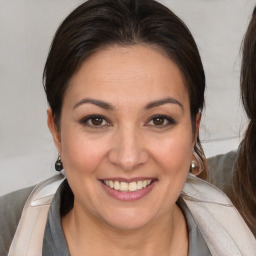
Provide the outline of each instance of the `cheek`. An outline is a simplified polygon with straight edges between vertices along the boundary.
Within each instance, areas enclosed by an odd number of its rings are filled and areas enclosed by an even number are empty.
[[[92,138],[79,129],[66,128],[66,129],[62,131],[61,144],[61,155],[63,163],[64,168],[66,172],[70,172],[78,174],[82,172],[84,174],[88,174],[92,173],[103,160],[107,150],[107,144],[106,139]]]
[[[183,174],[187,175],[190,165],[192,153],[192,135],[186,131],[185,133],[172,135],[172,136],[163,139],[157,143],[154,143],[155,147],[153,148],[153,152],[152,154],[158,163],[162,166],[162,170],[164,171],[166,175],[183,175]]]

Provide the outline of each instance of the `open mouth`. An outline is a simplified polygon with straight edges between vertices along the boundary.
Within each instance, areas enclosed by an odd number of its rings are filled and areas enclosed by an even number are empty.
[[[152,184],[155,180],[151,179],[147,179],[143,180],[128,182],[112,180],[102,180],[103,183],[107,186],[117,191],[124,192],[135,192],[143,189],[147,187]]]

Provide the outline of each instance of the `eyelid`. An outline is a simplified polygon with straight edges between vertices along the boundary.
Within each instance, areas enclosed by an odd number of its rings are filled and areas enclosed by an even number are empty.
[[[80,124],[85,125],[89,127],[98,128],[109,126],[111,126],[112,125],[110,121],[104,116],[99,114],[93,114],[86,116],[82,118],[79,122]],[[109,124],[105,125],[98,125],[100,126],[88,124],[88,121],[93,118],[101,118]]]
[[[165,115],[161,114],[157,114],[152,116],[151,116],[146,123],[146,126],[153,126],[158,128],[162,128],[167,126],[176,124],[177,123],[172,117]],[[166,119],[168,122],[168,124],[162,125],[156,126],[158,125],[149,125],[150,122],[155,118],[160,118],[158,117]]]

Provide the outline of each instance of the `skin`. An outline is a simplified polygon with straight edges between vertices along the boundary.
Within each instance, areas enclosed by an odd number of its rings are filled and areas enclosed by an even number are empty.
[[[48,110],[48,125],[51,131],[57,148],[61,157],[68,181],[74,194],[74,208],[61,220],[71,255],[188,255],[188,238],[185,218],[176,203],[186,180],[190,165],[197,133],[193,134],[190,114],[189,97],[182,74],[176,64],[157,48],[145,45],[136,45],[127,47],[113,46],[103,49],[89,57],[72,78],[64,97],[59,132],[54,124],[51,109]],[[123,178],[128,179],[137,177],[152,178],[156,180],[150,192],[140,199],[131,201],[122,201],[110,196],[103,187],[101,180],[111,178]],[[97,123],[95,118],[85,121],[86,117],[99,114],[105,118]],[[197,115],[196,131],[198,131],[201,116]],[[154,115],[161,115],[160,119],[155,118]]]

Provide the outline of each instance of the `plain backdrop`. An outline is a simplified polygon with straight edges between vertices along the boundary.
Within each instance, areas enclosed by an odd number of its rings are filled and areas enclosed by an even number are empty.
[[[42,74],[51,41],[58,26],[68,13],[83,1],[75,0],[0,0],[0,195],[22,187],[31,185],[50,175],[54,174],[54,164],[57,156],[57,152],[53,144],[46,122],[46,115],[47,103],[42,84]],[[167,0],[161,1],[182,18],[190,29],[198,45],[204,65],[207,80],[206,105],[200,133],[207,156],[228,152],[229,150],[236,149],[241,138],[246,124],[246,119],[242,109],[239,94],[240,52],[241,42],[250,18],[255,2],[254,0]]]

